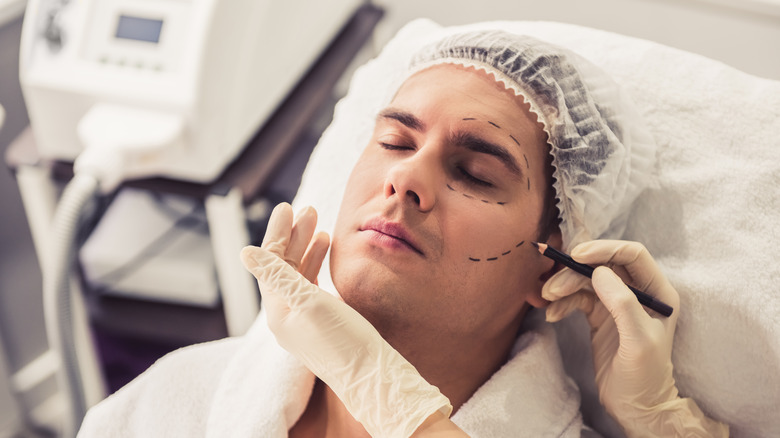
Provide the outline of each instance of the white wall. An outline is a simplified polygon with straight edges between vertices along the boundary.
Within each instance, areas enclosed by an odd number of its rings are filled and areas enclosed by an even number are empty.
[[[12,21],[21,16],[23,12],[26,5],[26,0],[0,0],[0,27]]]
[[[425,17],[444,25],[454,25],[487,20],[533,20],[558,21],[592,27],[659,42],[666,45],[701,54],[755,75],[780,80],[780,0],[503,0],[376,0],[387,8],[386,18],[378,36],[378,42],[385,42],[405,23],[414,18]]]

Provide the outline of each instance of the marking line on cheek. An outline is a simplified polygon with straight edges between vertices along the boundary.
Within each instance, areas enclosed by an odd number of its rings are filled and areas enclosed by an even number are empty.
[[[488,123],[495,127],[499,129],[501,129],[501,127],[495,123],[491,121],[488,121]]]
[[[526,155],[524,153],[523,156],[524,157],[527,169],[531,169],[530,168],[529,162]]]
[[[468,121],[472,121],[477,119],[475,118],[464,118],[461,120]]]
[[[483,259],[486,261],[495,261],[499,259],[499,256],[493,256],[495,257],[490,257]],[[506,256],[510,254],[512,251],[511,249],[501,253],[500,257]],[[483,260],[479,258],[469,257],[467,258],[471,261],[476,262],[482,261]],[[524,240],[515,245],[515,249],[523,245],[525,241]]]

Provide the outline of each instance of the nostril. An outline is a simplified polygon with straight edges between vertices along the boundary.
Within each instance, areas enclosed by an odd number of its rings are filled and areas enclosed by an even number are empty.
[[[435,183],[417,177],[407,170],[402,168],[389,174],[384,183],[383,191],[385,198],[398,197],[397,201],[401,201],[409,207],[414,206],[413,208],[423,211],[427,211],[431,209],[435,203],[435,196],[430,189]]]
[[[387,196],[391,196],[396,194],[396,190],[393,184],[389,182],[388,181],[385,185],[385,195]]]
[[[414,191],[408,190],[407,193],[412,199],[415,204],[419,206],[421,202],[419,197]]]

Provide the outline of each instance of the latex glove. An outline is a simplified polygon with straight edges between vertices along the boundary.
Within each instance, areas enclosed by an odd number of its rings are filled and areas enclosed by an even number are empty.
[[[655,436],[728,436],[728,427],[706,417],[692,399],[680,398],[674,381],[671,357],[673,339],[680,306],[679,295],[665,277],[645,247],[635,242],[601,240],[583,243],[572,249],[571,256],[578,262],[596,266],[592,280],[566,268],[557,273],[544,284],[542,297],[553,302],[546,310],[548,321],[558,321],[578,308],[584,312],[591,327],[591,338],[597,385],[602,403],[630,437]],[[644,308],[625,285],[624,281],[672,306],[674,311],[668,318]]]
[[[288,204],[279,204],[272,213],[262,247],[245,247],[240,255],[246,267],[257,279],[270,328],[281,346],[292,353],[335,392],[352,415],[375,437],[408,437],[428,419],[447,419],[452,409],[448,399],[420,376],[416,369],[385,341],[372,325],[356,311],[339,299],[312,284],[324,256],[323,238],[319,235],[312,239],[317,216],[313,209],[303,210],[294,227],[292,209]],[[300,267],[305,276],[298,272],[293,266]],[[327,238],[324,247],[327,251]]]

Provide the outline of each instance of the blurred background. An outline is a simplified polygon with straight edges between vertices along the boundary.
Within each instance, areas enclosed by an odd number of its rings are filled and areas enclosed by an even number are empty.
[[[262,195],[269,203],[292,199],[310,152],[322,130],[327,126],[334,103],[345,92],[347,79],[355,66],[372,56],[399,28],[412,19],[426,17],[446,26],[488,20],[539,20],[572,23],[650,40],[714,59],[756,76],[780,80],[780,0],[550,0],[546,1],[502,0],[458,1],[448,0],[396,0],[373,3],[384,9],[384,14],[360,52],[354,58],[322,106],[295,138],[295,145],[278,167]],[[47,425],[51,407],[45,404],[55,390],[54,380],[50,379],[32,388],[14,388],[14,376],[21,372],[34,373],[36,366],[45,366],[39,359],[48,349],[43,315],[41,274],[28,221],[13,172],[5,166],[0,172],[0,438],[47,435],[53,433]],[[0,104],[5,110],[5,122],[0,131],[0,150],[5,154],[7,149],[30,124],[19,81],[19,53],[26,0],[0,0]],[[126,337],[119,340],[108,335],[101,342],[122,344],[131,356],[134,343]],[[185,342],[181,341],[148,348],[151,355],[160,354]],[[275,19],[283,22],[284,16]]]

